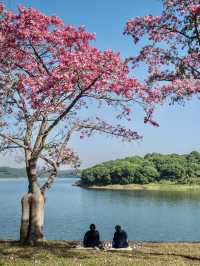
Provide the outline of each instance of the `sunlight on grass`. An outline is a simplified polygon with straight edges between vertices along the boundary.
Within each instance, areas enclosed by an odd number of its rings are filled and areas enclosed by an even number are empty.
[[[0,243],[0,266],[33,266],[31,265],[46,266],[100,266],[106,265],[113,266],[127,266],[125,265],[141,266],[156,265],[161,266],[176,265],[180,266],[191,265],[200,265],[200,243],[145,243],[139,248],[134,249],[130,252],[119,252],[93,251],[77,250],[73,248],[74,244],[73,242],[61,241],[46,241],[34,247],[25,246],[21,246],[16,242],[5,242]]]

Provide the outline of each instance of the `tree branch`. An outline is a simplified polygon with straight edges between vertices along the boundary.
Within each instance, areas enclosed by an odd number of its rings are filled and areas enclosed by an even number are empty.
[[[59,158],[60,160],[60,156],[61,158],[65,147],[65,146],[68,142],[70,138],[72,133],[77,127],[78,126],[73,126],[69,131],[64,139],[63,143],[62,144],[58,155],[57,162],[58,163],[60,163]]]
[[[1,133],[0,132],[0,137],[1,137],[8,140],[13,143],[17,145],[18,147],[26,149],[29,149],[29,147],[23,144],[18,142],[13,138]]]
[[[77,96],[65,110],[60,116],[55,119],[55,120],[48,128],[45,132],[44,135],[47,135],[60,121],[61,120],[67,115],[67,114],[74,106],[83,95],[83,94],[91,88],[96,82],[100,77],[101,76],[99,76],[95,78],[89,86],[80,92]]]
[[[38,59],[42,66],[44,68],[48,75],[50,75],[50,73],[47,67],[42,59],[42,58],[39,54],[36,49],[32,44],[30,41],[30,45],[33,50],[36,57]]]
[[[22,147],[16,146],[12,145],[14,146],[10,145],[12,146],[7,145],[9,146],[4,146],[0,147],[0,152],[11,149],[23,148]]]
[[[198,29],[197,15],[194,16],[194,18],[195,30],[196,36],[199,44],[200,46],[200,35]]]
[[[54,181],[54,178],[57,176],[59,164],[56,163],[48,158],[47,158],[41,154],[40,153],[39,157],[44,160],[47,164],[48,164],[53,168],[50,170],[50,174],[47,179],[47,180],[44,184],[40,189],[43,194],[48,190],[50,189]]]
[[[30,77],[35,78],[35,76],[27,70],[23,68],[23,67],[16,63],[15,64],[15,65],[29,75]]]

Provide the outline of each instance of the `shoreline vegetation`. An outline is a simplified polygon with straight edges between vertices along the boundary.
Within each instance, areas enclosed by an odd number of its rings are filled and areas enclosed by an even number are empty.
[[[154,183],[141,185],[139,184],[131,184],[123,185],[119,184],[100,186],[95,185],[89,186],[83,185],[76,182],[75,185],[88,189],[99,190],[112,190],[135,191],[174,191],[179,192],[177,191],[184,192],[190,191],[192,192],[196,192],[194,191],[200,192],[200,185],[190,185],[172,184],[174,183],[168,184],[162,184]]]
[[[29,266],[35,265],[40,266],[53,266],[57,265],[68,266],[76,266],[80,265],[89,266],[130,266],[145,266],[150,265],[163,266],[178,265],[176,266],[189,265],[194,266],[200,264],[200,243],[198,242],[142,242],[141,245],[135,246],[133,242],[130,241],[130,246],[132,246],[134,250],[125,252],[121,251],[109,251],[87,250],[80,250],[73,248],[77,245],[78,241],[57,241],[46,241],[40,242],[33,246],[22,246],[16,241],[0,241],[0,265],[13,266],[20,266],[24,265]]]
[[[75,183],[82,187],[93,189],[127,190],[161,190],[170,191],[172,190],[177,191],[200,190],[200,153],[196,151],[192,151],[191,153],[182,155],[176,154],[163,154],[155,153],[147,154],[143,157],[139,156],[134,156],[105,162],[86,169],[82,170],[81,175],[81,180]]]

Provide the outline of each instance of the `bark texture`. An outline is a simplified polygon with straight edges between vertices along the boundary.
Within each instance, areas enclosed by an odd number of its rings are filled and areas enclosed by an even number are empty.
[[[22,209],[21,224],[20,235],[20,239],[21,243],[31,243],[33,244],[38,241],[43,239],[44,235],[43,235],[44,213],[44,203],[45,205],[44,195],[41,193],[40,188],[37,184],[33,184],[33,191],[24,195],[24,196],[21,201]]]

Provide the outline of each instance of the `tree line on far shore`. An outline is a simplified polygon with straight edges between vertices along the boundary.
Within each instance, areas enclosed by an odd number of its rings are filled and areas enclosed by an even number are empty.
[[[3,166],[5,167],[0,167],[0,179],[3,178],[21,178],[26,177],[26,169],[24,168],[14,168]],[[60,170],[58,174],[58,178],[78,177],[80,174],[80,170],[68,169],[70,170]],[[47,175],[48,174],[43,174],[39,177],[46,177]]]
[[[129,184],[145,184],[159,182],[159,183],[168,182],[172,182],[175,184],[200,184],[200,153],[196,151],[192,151],[191,153],[182,155],[174,154],[162,155],[164,154],[155,153],[147,154],[143,157],[138,156],[128,157],[111,161],[108,161],[83,170],[81,176],[81,184],[90,186],[91,185],[97,185],[122,184],[122,185]]]

